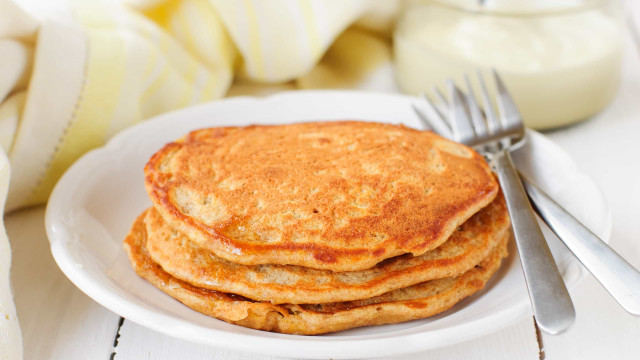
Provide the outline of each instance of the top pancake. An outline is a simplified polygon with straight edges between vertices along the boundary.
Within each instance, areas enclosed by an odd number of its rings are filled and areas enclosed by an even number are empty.
[[[495,198],[499,187],[484,159],[470,148],[444,139],[432,133],[386,124],[359,122],[325,122],[287,125],[214,128],[195,131],[181,139],[164,147],[152,157],[145,168],[146,187],[154,206],[169,225],[185,234],[197,244],[230,261],[246,265],[267,264],[288,264],[337,271],[353,271],[369,268],[384,259],[406,253],[420,255],[442,244],[457,227]]]

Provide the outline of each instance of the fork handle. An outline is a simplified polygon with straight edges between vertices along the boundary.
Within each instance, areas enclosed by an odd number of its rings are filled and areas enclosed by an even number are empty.
[[[526,193],[508,151],[500,151],[495,154],[494,159],[496,170],[505,198],[508,210],[511,218],[514,235],[521,262],[524,275],[536,322],[541,330],[549,334],[557,334],[568,328],[573,322],[575,318],[575,311],[571,299],[538,223]]]
[[[541,190],[523,177],[523,182],[531,200],[538,213],[575,256],[592,274],[620,305],[627,311],[636,316],[640,316],[640,273],[617,253]]]

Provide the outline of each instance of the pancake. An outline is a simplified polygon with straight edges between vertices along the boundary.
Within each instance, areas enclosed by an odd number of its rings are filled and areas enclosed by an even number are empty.
[[[353,271],[367,269],[385,259],[408,253],[420,255],[441,245],[457,227],[494,199],[498,191],[498,185],[484,159],[469,147],[449,141],[432,133],[394,125],[353,121],[294,124],[290,125],[214,128],[195,131],[178,141],[168,144],[151,157],[145,168],[145,185],[155,207],[169,225],[183,233],[198,245],[229,261],[246,265],[270,264],[293,265],[336,271]]]
[[[499,267],[502,259],[507,255],[507,238],[476,266],[459,276],[429,281],[393,291],[365,300],[312,305],[277,305],[267,302],[257,302],[238,295],[199,288],[171,276],[152,260],[145,247],[146,233],[141,215],[124,241],[126,250],[136,273],[164,292],[198,312],[238,325],[256,329],[283,333],[311,335],[339,331],[357,327],[401,322],[428,317],[450,309],[458,302],[482,289]]]
[[[198,287],[242,295],[253,300],[299,304],[336,302],[368,298],[429,280],[460,275],[484,259],[494,247],[510,234],[510,222],[503,196],[499,195],[493,202],[481,210],[459,227],[448,240],[437,248],[419,256],[403,255],[386,260],[369,269],[352,272],[335,272],[288,265],[243,265],[232,263],[196,245],[185,236],[168,226],[153,207],[148,210],[144,220],[148,236],[146,245],[152,260],[160,265],[168,274]]]

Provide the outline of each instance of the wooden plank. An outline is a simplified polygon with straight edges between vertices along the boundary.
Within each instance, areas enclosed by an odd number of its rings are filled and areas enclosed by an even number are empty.
[[[171,337],[145,328],[131,321],[126,320],[120,330],[120,335],[116,349],[116,353],[115,360],[140,360],[155,359],[190,360],[227,360],[231,359],[236,360],[251,360],[255,359],[268,360],[276,360],[276,357],[262,356],[247,353],[231,351],[226,349],[209,347],[205,345],[198,344]]]
[[[192,343],[167,336],[145,328],[130,321],[125,321],[120,331],[120,336],[116,350],[115,360],[171,359],[176,360],[216,360],[220,359],[249,360],[275,360],[281,358],[256,354],[248,352],[239,352]],[[441,360],[457,359],[498,360],[505,359],[538,360],[538,345],[532,319],[527,318],[503,330],[473,340],[442,348],[402,357],[394,357],[394,359],[416,360],[420,359]]]
[[[434,360],[468,359],[481,360],[539,360],[539,350],[534,323],[532,318],[525,318],[513,325],[491,334],[486,335],[472,340],[430,351],[411,355],[399,358],[405,360],[421,360],[425,359]]]
[[[587,360],[614,359],[638,359],[640,352],[640,321],[635,317],[625,312],[605,291],[594,278],[590,276],[575,289],[571,293],[577,313],[576,321],[568,331],[560,335],[552,336],[543,334],[542,341],[546,355],[546,360],[583,359]]]
[[[120,317],[104,308],[89,298],[72,284],[57,267],[50,252],[44,226],[44,206],[9,214],[4,220],[13,251],[12,280],[17,311],[23,334],[25,360],[107,359],[112,351],[114,338]]]

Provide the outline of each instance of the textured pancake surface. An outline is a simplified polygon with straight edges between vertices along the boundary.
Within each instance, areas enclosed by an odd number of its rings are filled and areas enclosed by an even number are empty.
[[[500,266],[501,259],[507,255],[508,237],[476,266],[459,276],[429,281],[393,291],[364,300],[311,305],[277,305],[267,302],[257,302],[238,295],[199,288],[169,275],[150,258],[145,245],[146,233],[142,214],[123,243],[136,273],[167,294],[195,310],[231,323],[256,329],[283,333],[311,335],[338,331],[357,327],[401,322],[428,317],[447,310],[464,298],[473,294],[483,288]]]
[[[168,226],[154,208],[149,209],[144,220],[147,234],[146,246],[153,261],[159,264],[169,274],[198,287],[241,295],[254,300],[298,304],[323,303],[364,299],[429,280],[460,275],[484,259],[497,244],[510,234],[510,223],[503,195],[498,195],[494,201],[474,215],[455,231],[446,242],[435,249],[416,257],[408,254],[388,259],[369,269],[350,272],[335,272],[290,265],[243,265],[230,262],[196,245],[185,236]]]
[[[168,144],[152,157],[145,168],[145,184],[154,206],[169,225],[183,233],[200,246],[227,260],[247,265],[268,264],[295,265],[335,271],[352,271],[370,268],[382,260],[407,253],[420,255],[441,245],[458,226],[493,200],[498,191],[498,185],[484,159],[470,148],[444,139],[432,133],[394,125],[362,122],[323,122],[287,125],[214,128],[195,131],[178,141]]]

